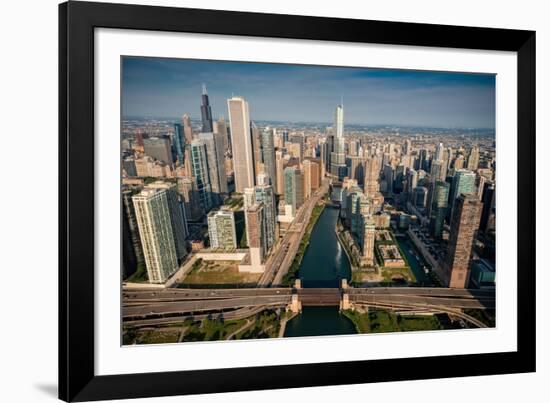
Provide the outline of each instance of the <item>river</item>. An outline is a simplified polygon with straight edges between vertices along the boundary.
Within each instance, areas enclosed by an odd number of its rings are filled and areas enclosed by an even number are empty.
[[[328,288],[338,288],[342,278],[346,278],[349,282],[351,275],[351,267],[346,254],[338,241],[335,231],[339,210],[331,207],[326,207],[317,222],[312,232],[310,243],[302,260],[298,274],[304,288],[315,288],[319,287]],[[309,307],[305,306],[299,315],[287,323],[284,337],[332,335],[343,334],[355,334],[356,330],[352,322],[339,313],[339,307]]]

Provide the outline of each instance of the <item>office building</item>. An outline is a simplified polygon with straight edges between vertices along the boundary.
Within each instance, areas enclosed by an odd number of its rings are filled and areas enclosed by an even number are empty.
[[[212,189],[210,181],[210,175],[208,163],[207,147],[204,141],[199,139],[195,139],[191,143],[190,147],[191,151],[191,158],[193,175],[197,189],[202,210],[205,212],[211,211],[210,210],[214,204],[212,199]]]
[[[284,173],[284,181],[285,185],[284,192],[284,196],[286,205],[292,206],[292,215],[294,216],[303,203],[304,200],[303,195],[303,177],[302,173],[299,169],[294,166],[290,166],[285,168]]]
[[[185,161],[185,138],[184,129],[182,125],[178,123],[174,124],[173,144],[177,160],[179,165],[183,165]]]
[[[201,108],[202,132],[205,133],[212,133],[213,129],[212,114],[207,91],[205,83],[202,86],[202,94],[201,101],[202,99],[200,110]]]
[[[126,278],[135,272],[139,266],[145,265],[145,263],[135,211],[132,200],[132,197],[135,192],[129,189],[122,189],[122,200],[123,244],[123,278]]]
[[[472,172],[464,169],[457,169],[454,173],[450,191],[450,199],[449,203],[451,211],[450,212],[450,216],[452,217],[452,212],[454,208],[454,204],[458,197],[462,194],[466,194],[475,193],[475,179],[476,175]]]
[[[479,226],[482,209],[482,203],[478,200],[476,195],[470,194],[461,194],[456,200],[451,221],[451,230],[449,238],[449,243],[445,263],[445,270],[448,281],[449,288],[467,288],[469,282],[470,262],[472,255],[473,243]]]
[[[254,168],[254,162],[248,103],[242,97],[233,97],[227,101],[229,114],[233,161],[235,185],[235,192],[242,193],[245,188],[254,186],[255,175]]]
[[[430,219],[430,223],[432,235],[436,238],[440,238],[442,234],[445,218],[447,214],[448,201],[450,185],[449,183],[442,181],[436,181],[434,184]]]
[[[260,134],[260,138],[261,158],[263,163],[263,167],[264,173],[268,176],[270,183],[273,187],[273,189],[277,189],[276,159],[274,143],[274,129],[265,128]]]
[[[266,234],[264,208],[262,203],[256,203],[247,208],[245,211],[247,225],[246,226],[246,231],[249,250],[248,262],[244,264],[239,265],[239,271],[258,272],[263,272],[265,268],[263,263],[265,258],[267,245]]]
[[[361,250],[361,261],[362,265],[370,266],[374,265],[375,230],[375,223],[370,215],[365,214],[360,216],[360,235],[359,235]]]

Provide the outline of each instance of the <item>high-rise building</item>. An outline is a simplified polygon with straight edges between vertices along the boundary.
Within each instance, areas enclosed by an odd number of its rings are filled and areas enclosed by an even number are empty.
[[[442,143],[439,143],[437,147],[435,152],[434,159],[436,161],[443,161],[445,149]]]
[[[156,189],[150,188],[142,190],[139,194],[132,197],[135,212],[148,275],[149,283],[164,283],[168,277],[178,270],[178,262],[175,243],[171,221],[171,218],[166,189]]]
[[[449,238],[449,244],[445,262],[445,270],[448,281],[449,288],[467,288],[469,282],[470,264],[472,253],[473,243],[479,226],[482,209],[482,203],[478,200],[476,195],[470,194],[460,194],[456,201],[451,221],[451,232]]]
[[[359,185],[364,185],[364,171],[365,161],[362,156],[353,156],[349,158],[350,163],[349,176],[352,179],[356,179]]]
[[[247,225],[246,229],[247,233],[247,238],[249,249],[250,264],[246,271],[255,272],[263,272],[265,267],[263,263],[266,253],[267,244],[266,235],[264,207],[262,203],[256,203],[247,208],[245,211]],[[239,267],[242,269],[243,265]]]
[[[143,140],[144,146],[144,150],[145,154],[151,157],[170,165],[173,164],[173,160],[172,155],[170,141],[168,137],[165,136],[161,137],[153,137],[147,138]]]
[[[447,167],[443,160],[435,160],[431,162],[431,166],[430,177],[431,175],[433,181],[441,180],[444,181],[446,177],[447,173]]]
[[[380,189],[379,183],[379,179],[381,167],[381,161],[380,157],[375,155],[367,159],[366,162],[364,172],[365,172],[364,185],[364,191],[367,196],[371,197],[378,193]]]
[[[254,186],[255,175],[254,168],[254,161],[252,145],[252,138],[250,128],[250,121],[248,104],[242,97],[233,97],[227,101],[228,106],[232,145],[232,149],[235,183],[235,191],[241,194],[245,188]]]
[[[294,166],[290,166],[285,168],[284,173],[284,178],[285,188],[284,190],[285,204],[292,206],[292,215],[294,216],[303,203],[303,177],[302,173],[299,169]]]
[[[303,194],[304,200],[308,199],[310,196],[312,192],[312,184],[311,180],[312,174],[312,162],[309,160],[304,160],[303,165]]]
[[[270,183],[275,190],[277,187],[276,160],[274,142],[274,133],[272,129],[266,128],[261,132],[260,138],[261,158],[263,163],[264,171],[268,176]]]
[[[146,185],[146,189],[153,189],[166,190],[166,198],[168,205],[170,215],[173,234],[176,250],[177,258],[180,260],[184,258],[187,254],[186,241],[188,234],[187,220],[186,219],[184,206],[181,202],[177,190],[177,185],[174,183],[159,181]]]
[[[122,216],[123,226],[123,251],[124,257],[123,278],[126,278],[135,272],[138,267],[145,264],[143,252],[139,232],[135,211],[132,201],[132,196],[135,192],[129,189],[122,189],[122,202],[123,212]]]
[[[405,140],[404,149],[404,154],[408,156],[409,155],[411,154],[412,150],[412,146],[410,138]]]
[[[177,159],[179,164],[182,165],[184,164],[185,137],[183,125],[175,122],[174,127],[173,143]]]
[[[214,204],[212,198],[212,189],[210,181],[210,174],[208,164],[207,148],[205,142],[199,139],[195,139],[190,144],[191,152],[192,168],[202,210],[207,213]]]
[[[326,174],[331,172],[331,157],[334,150],[334,136],[331,132],[330,134],[327,134],[325,143],[323,145],[322,152],[322,156],[324,164],[324,169]]]
[[[424,186],[420,186],[413,189],[413,202],[416,208],[426,208],[427,204],[428,189]]]
[[[343,105],[338,105],[335,110],[333,127],[334,141],[334,150],[331,155],[331,174],[341,180],[347,175],[347,167],[345,161],[345,153],[344,130],[344,112]]]
[[[360,222],[360,243],[362,255],[362,263],[370,266],[374,264],[375,231],[375,223],[370,215],[364,214],[366,215],[361,215]]]
[[[479,149],[477,146],[473,146],[470,151],[468,158],[467,165],[467,169],[473,171],[477,170],[477,169],[479,165]]]
[[[193,139],[193,130],[192,128],[190,116],[188,114],[184,114],[182,117],[182,121],[184,133],[185,141],[186,144],[190,144]]]
[[[211,248],[233,249],[237,247],[237,239],[234,212],[230,210],[220,209],[222,210],[211,211],[207,217],[209,235]]]
[[[224,115],[220,116],[218,120],[213,123],[214,125],[214,129],[213,127],[214,134],[223,137],[223,152],[224,154],[229,151],[229,145],[230,141],[228,135],[228,131],[224,116],[222,116]]]
[[[475,192],[475,176],[476,176],[473,172],[463,169],[455,170],[450,191],[450,217],[454,216],[453,215],[454,205],[457,198],[462,194],[469,194]]]
[[[255,202],[263,205],[265,225],[266,250],[270,250],[276,242],[276,225],[277,211],[274,191],[272,185],[259,185],[254,188],[255,196]]]
[[[203,142],[206,152],[205,150],[207,161],[207,167],[211,192],[212,193],[211,198],[212,206],[218,206],[221,202],[222,188],[222,184],[225,179],[225,169],[218,157],[217,146],[213,133],[200,133],[198,136],[198,140]],[[218,145],[222,148],[222,143]]]
[[[213,134],[213,139],[216,155],[216,160],[219,188],[219,193],[223,195],[228,194],[228,188],[226,172],[225,165],[225,156],[227,144],[227,137],[224,130],[225,125],[219,125],[218,127],[222,126],[222,130],[215,131]],[[219,122],[214,122],[219,124]]]
[[[275,158],[276,180],[276,185],[274,188],[278,195],[284,195],[284,166],[283,151],[275,151]]]
[[[263,160],[262,158],[261,147],[260,130],[255,122],[251,121],[250,126],[250,130],[252,138],[252,152],[254,164],[254,171],[255,175],[263,171]]]
[[[212,114],[207,91],[205,83],[202,86],[202,101],[201,106],[202,132],[205,133],[212,133],[213,129]]]
[[[391,165],[387,164],[388,165],[385,165],[383,170],[384,178],[387,184],[386,192],[390,194],[393,193],[394,172],[393,168]]]
[[[203,213],[202,211],[199,192],[196,183],[195,179],[192,177],[177,177],[177,188],[178,192],[182,198],[184,203],[185,215],[189,221],[199,221],[201,218]]]
[[[433,236],[436,238],[441,238],[445,218],[447,214],[448,201],[450,185],[448,182],[442,181],[436,181],[434,184],[430,220],[430,224]]]
[[[483,187],[482,200],[483,204],[483,208],[480,223],[480,231],[486,232],[491,229],[490,223],[491,223],[490,217],[495,214],[495,184],[493,183],[486,182]]]
[[[123,159],[122,163],[123,169],[127,177],[133,177],[137,176],[137,172],[136,165],[134,157],[128,157]]]

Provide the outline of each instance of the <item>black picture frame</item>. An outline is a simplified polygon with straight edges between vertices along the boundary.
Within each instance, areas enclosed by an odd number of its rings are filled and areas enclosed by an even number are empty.
[[[66,401],[83,401],[314,386],[528,372],[535,370],[535,32],[517,30],[311,17],[149,6],[80,2],[70,1],[59,5],[59,342],[59,398]],[[98,376],[94,373],[94,29],[99,27],[127,29],[350,42],[509,51],[517,52],[518,172],[518,261],[517,352],[497,353],[290,365]]]

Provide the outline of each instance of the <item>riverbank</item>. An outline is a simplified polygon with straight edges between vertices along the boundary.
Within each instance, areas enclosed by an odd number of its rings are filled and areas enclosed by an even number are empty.
[[[413,331],[436,330],[440,330],[444,328],[436,316],[432,315],[400,315],[389,311],[381,310],[371,311],[363,313],[357,311],[347,310],[342,312],[344,316],[350,320],[354,325],[358,333],[377,333],[396,332]]]
[[[323,203],[315,206],[312,211],[311,216],[297,251],[294,259],[283,279],[281,283],[282,286],[289,286],[293,285],[300,267],[302,260],[309,245],[313,229],[319,218],[323,212],[325,208],[325,204]]]

